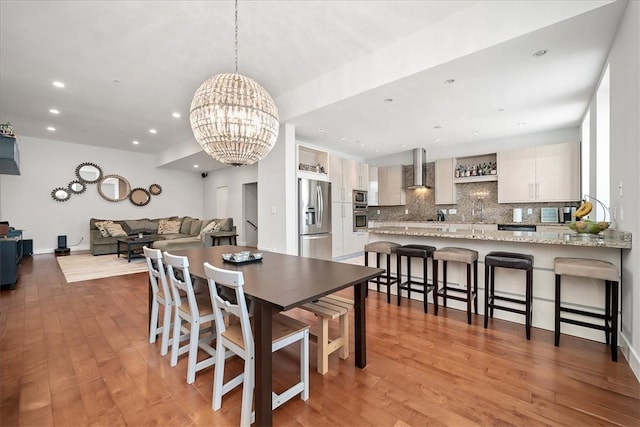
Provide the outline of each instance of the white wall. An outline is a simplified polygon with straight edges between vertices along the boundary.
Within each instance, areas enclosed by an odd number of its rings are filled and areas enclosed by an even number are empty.
[[[111,219],[155,218],[173,215],[202,217],[203,210],[202,183],[199,174],[155,168],[155,156],[36,138],[22,137],[18,141],[21,155],[20,176],[4,175],[0,181],[0,211],[4,220],[10,221],[11,225],[24,230],[23,238],[33,239],[34,253],[52,253],[57,246],[57,235],[68,235],[68,246],[77,244],[82,239],[82,243],[71,250],[89,250],[89,220],[93,217]],[[84,194],[74,195],[67,202],[56,202],[51,197],[51,191],[57,187],[66,187],[70,181],[75,180],[75,169],[82,162],[92,162],[100,166],[105,174],[118,174],[126,178],[133,188],[138,187],[147,188],[155,182],[163,188],[162,194],[152,197],[149,204],[143,207],[135,206],[127,200],[115,203],[106,201],[98,194],[96,184],[89,184]]]
[[[281,125],[278,138],[275,146],[266,158],[259,162],[258,207],[259,232],[258,237],[258,247],[263,250],[292,254],[297,254],[297,207],[296,202],[297,194],[295,176],[296,165],[295,148],[295,128],[290,125]]]
[[[633,233],[633,249],[623,251],[622,261],[623,265],[621,300],[621,346],[636,376],[640,379],[640,261],[640,220],[640,175],[637,168],[640,163],[640,69],[640,2],[634,0],[628,4],[609,56],[610,70],[610,94],[611,116],[610,128],[611,150],[610,162],[611,168],[611,206],[618,209],[617,224],[619,229]],[[623,196],[620,196],[618,185],[623,183]],[[620,217],[620,209],[623,209],[624,217]]]
[[[203,195],[204,203],[203,218],[213,218],[217,216],[218,208],[216,205],[216,192],[219,187],[228,187],[228,205],[227,210],[228,214],[233,220],[239,234],[237,240],[239,245],[245,245],[245,240],[243,224],[244,223],[243,198],[243,185],[247,183],[253,183],[258,182],[258,164],[240,167],[228,167],[211,172],[204,179],[200,178],[204,184],[204,190]]]

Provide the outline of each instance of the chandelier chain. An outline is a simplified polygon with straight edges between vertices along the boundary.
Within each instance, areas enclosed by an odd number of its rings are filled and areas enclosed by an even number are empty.
[[[238,74],[238,0],[235,0],[235,73]]]

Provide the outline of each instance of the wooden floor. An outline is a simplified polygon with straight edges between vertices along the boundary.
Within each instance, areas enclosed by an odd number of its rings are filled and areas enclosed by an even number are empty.
[[[439,317],[422,312],[421,302],[387,305],[383,296],[371,291],[367,303],[367,368],[356,369],[352,357],[341,361],[335,352],[330,358],[330,372],[323,377],[316,372],[315,356],[311,358],[310,398],[306,403],[296,398],[274,411],[275,426],[310,426],[533,425],[589,426],[594,425],[640,425],[640,386],[623,357],[613,363],[606,345],[563,335],[560,348],[553,347],[553,333],[534,328],[530,343],[524,339],[523,325],[495,320],[486,331],[478,317],[470,327],[463,312],[444,309]],[[240,389],[225,397],[220,412],[211,410],[212,367],[197,374],[195,384],[186,385],[186,361],[183,356],[176,368],[170,368],[168,358],[159,356],[159,344],[147,344],[147,273],[67,284],[53,255],[39,255],[23,259],[17,289],[0,291],[0,426],[148,426],[222,426],[239,424]],[[295,349],[275,355],[274,382],[276,388],[295,379],[298,361]],[[240,363],[232,360],[230,366],[240,371]],[[310,319],[308,312],[295,313]]]

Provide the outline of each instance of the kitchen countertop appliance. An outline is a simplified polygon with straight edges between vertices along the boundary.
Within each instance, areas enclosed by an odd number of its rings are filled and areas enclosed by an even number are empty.
[[[329,182],[306,179],[298,179],[299,221],[299,256],[328,260],[332,260],[332,244],[331,203],[331,183]]]

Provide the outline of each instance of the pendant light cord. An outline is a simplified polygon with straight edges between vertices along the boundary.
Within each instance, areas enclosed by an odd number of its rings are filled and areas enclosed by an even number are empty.
[[[235,73],[238,74],[238,0],[235,0]]]

